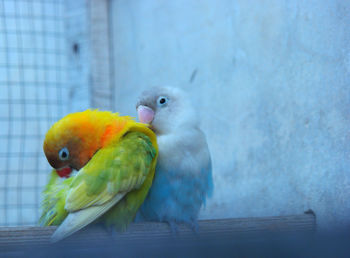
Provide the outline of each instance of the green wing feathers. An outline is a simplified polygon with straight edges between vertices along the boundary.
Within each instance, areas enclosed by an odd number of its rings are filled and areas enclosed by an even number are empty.
[[[140,173],[144,179],[141,186],[139,182],[137,182],[136,187],[131,191],[115,206],[100,219],[108,226],[114,226],[117,231],[124,231],[133,220],[139,208],[144,201],[150,188],[151,187],[154,175],[156,163],[154,159],[156,155],[156,150],[150,141],[148,137],[141,133],[130,133],[126,137],[128,138],[123,141],[124,147],[124,152],[120,155],[124,157],[126,161],[122,166],[125,173]]]
[[[94,205],[101,205],[109,201],[117,194],[123,192],[128,192],[135,189],[139,189],[143,184],[146,178],[150,173],[152,162],[156,154],[155,149],[147,136],[138,132],[130,132],[123,137],[121,141],[114,145],[102,149],[98,151],[84,168],[80,171],[72,182],[71,189],[67,197],[65,208],[70,212],[76,211]]]
[[[68,214],[68,213],[64,208],[65,204],[65,200],[69,189],[69,185],[71,184],[73,178],[61,179],[57,174],[54,169],[51,173],[49,181],[43,193],[44,198],[42,202],[42,213],[38,223],[42,226],[52,226],[61,224]]]

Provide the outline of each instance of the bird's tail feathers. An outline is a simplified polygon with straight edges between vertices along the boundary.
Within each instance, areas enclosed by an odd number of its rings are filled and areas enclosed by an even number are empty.
[[[94,221],[101,216],[117,203],[125,196],[126,192],[124,193],[119,193],[112,199],[108,202],[102,205],[96,206],[92,206],[69,214],[60,226],[56,230],[51,237],[51,242],[56,242],[61,240],[67,237],[81,229],[89,224]]]

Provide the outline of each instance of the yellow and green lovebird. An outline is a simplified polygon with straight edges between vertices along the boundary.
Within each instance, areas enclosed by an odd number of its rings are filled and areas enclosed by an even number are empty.
[[[66,237],[79,230],[97,219],[119,231],[125,230],[128,225],[134,218],[140,206],[143,202],[151,186],[154,175],[158,149],[155,134],[146,126],[136,122],[129,117],[123,117],[115,113],[92,110],[70,114],[55,123],[47,132],[43,147],[48,161],[53,168],[50,179],[43,193],[42,214],[39,222],[42,226],[59,225],[52,237],[52,241],[57,241]],[[74,170],[78,171],[75,175]]]

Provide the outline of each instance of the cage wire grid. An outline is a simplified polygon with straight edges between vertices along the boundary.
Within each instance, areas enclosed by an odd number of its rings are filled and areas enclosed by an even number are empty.
[[[51,125],[67,113],[67,105],[69,90],[67,86],[67,60],[64,17],[65,11],[63,0],[0,0],[0,226],[36,225],[40,212],[41,193],[50,173],[50,169],[42,150],[42,144],[46,132]]]

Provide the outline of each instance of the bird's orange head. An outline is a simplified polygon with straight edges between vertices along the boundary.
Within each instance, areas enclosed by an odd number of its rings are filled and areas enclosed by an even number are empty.
[[[127,117],[121,117],[117,114],[95,110],[85,110],[87,111],[69,114],[54,124],[48,131],[45,138],[43,148],[47,159],[50,164],[57,172],[60,177],[68,177],[73,169],[80,170],[92,157],[98,150],[110,142],[118,132],[122,131],[128,119]]]

